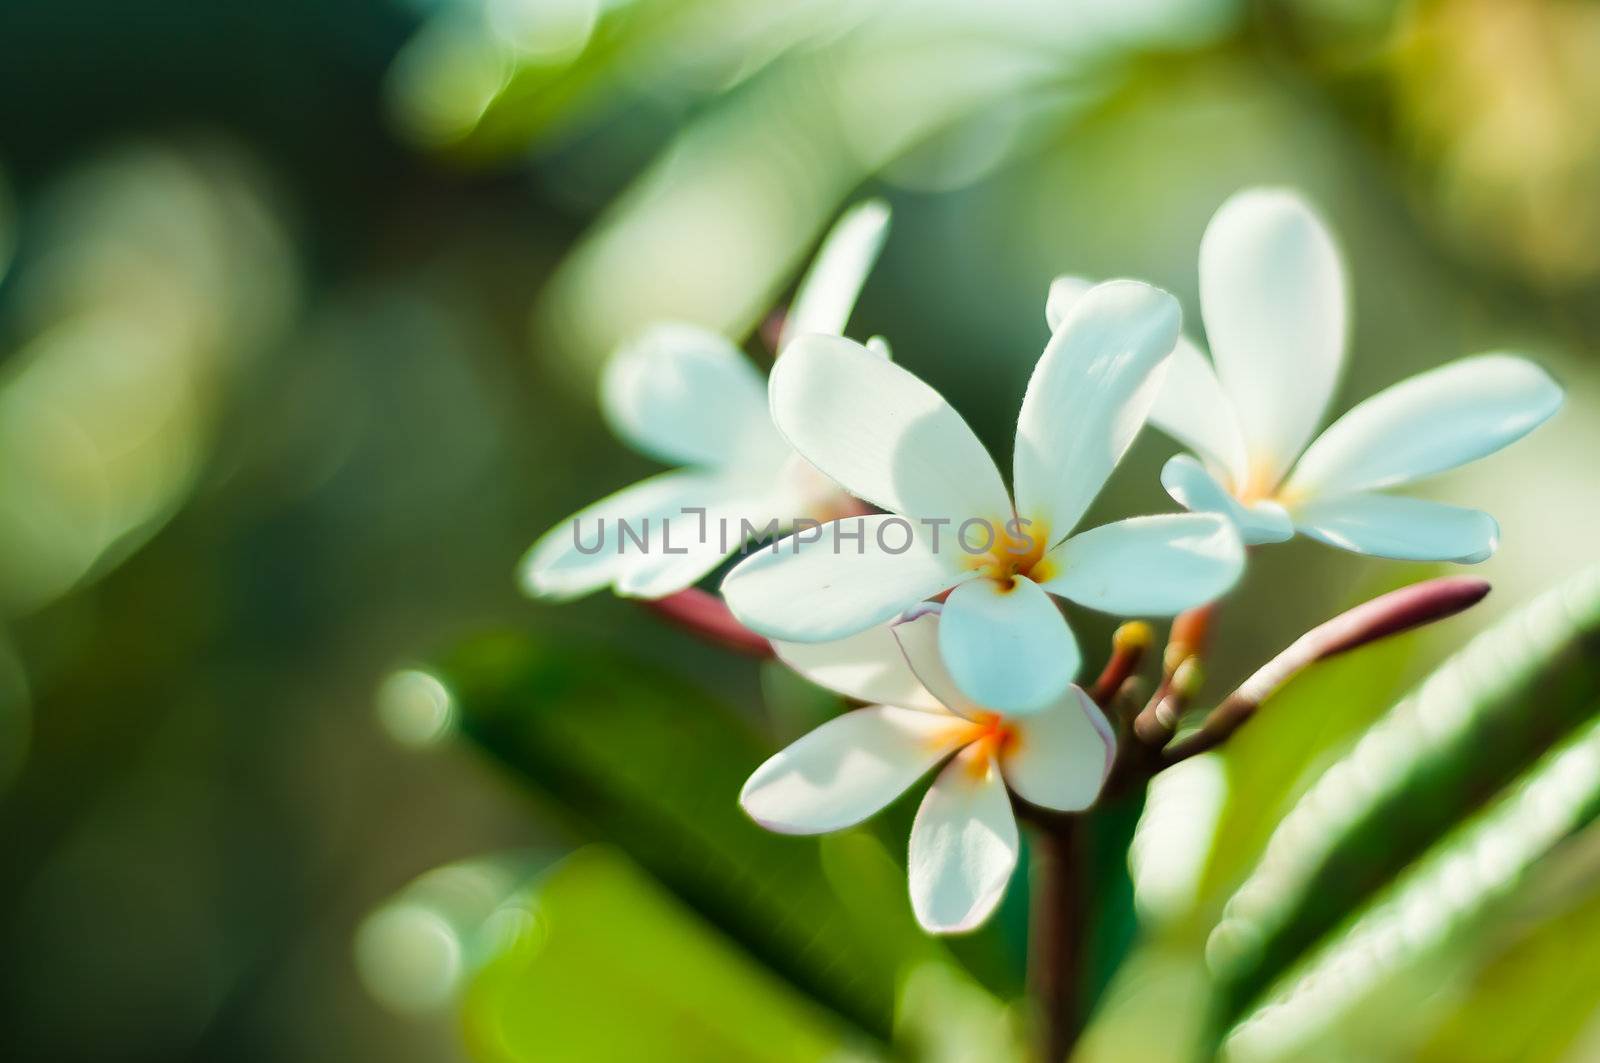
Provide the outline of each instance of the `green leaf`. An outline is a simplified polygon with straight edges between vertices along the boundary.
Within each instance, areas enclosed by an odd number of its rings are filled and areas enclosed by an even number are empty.
[[[3,171],[0,171],[0,280],[3,280],[10,265],[15,248],[16,227],[15,208],[10,188]]]
[[[770,751],[741,717],[669,674],[620,658],[617,652],[508,636],[474,641],[433,670],[449,694],[463,733],[509,768],[582,838],[614,842],[679,897],[781,975],[875,1035],[887,1039],[892,1029],[898,954],[862,927],[881,933],[910,921],[902,879],[892,907],[865,915],[842,904],[824,869],[817,839],[788,837],[764,831],[748,819],[736,803],[741,784]]]
[[[980,1059],[988,1063],[1022,1063],[1029,1058],[1018,1015],[952,966],[926,963],[911,970],[903,985],[897,1016],[897,1041],[904,1045],[904,1057],[926,1063],[965,1063]]]
[[[531,924],[474,978],[465,998],[464,1020],[471,1057],[489,1063],[559,1059],[646,1059],[664,1061],[740,1060],[767,1063],[837,1059],[850,1047],[848,1028],[750,959],[659,888],[616,851],[592,846],[564,860],[533,892]]]
[[[1196,1043],[1204,1030],[1210,983],[1192,948],[1184,941],[1146,939],[1124,960],[1072,1054],[1072,1063],[1128,1063],[1132,1061],[1178,1061],[1184,1059],[1182,1046]]]
[[[1412,670],[1423,631],[1385,640],[1315,666],[1272,696],[1252,721],[1217,751],[1226,771],[1227,795],[1200,882],[1191,919],[1181,932],[1203,937],[1218,919],[1222,905],[1253,867],[1277,823],[1324,769],[1405,690],[1404,684],[1418,674]],[[1435,566],[1405,566],[1387,570],[1389,578],[1366,586],[1346,606],[1439,574]]]
[[[1600,1011],[1600,950],[1593,946],[1600,936],[1600,829],[1592,825],[1574,844],[1582,850],[1562,860],[1552,855],[1550,877],[1577,879],[1575,890],[1566,882],[1553,889],[1508,913],[1509,931],[1495,935],[1491,954],[1480,961],[1447,1017],[1437,1025],[1415,1054],[1420,1063],[1449,1063],[1465,1059],[1501,1059],[1532,1063],[1570,1058],[1574,1044]]]
[[[1218,753],[1225,766],[1228,794],[1197,892],[1196,915],[1203,925],[1201,932],[1213,925],[1227,896],[1236,889],[1258,859],[1277,822],[1330,762],[1402,692],[1402,675],[1415,653],[1415,635],[1388,640],[1317,666],[1270,699],[1249,725],[1236,733]]]
[[[1143,788],[1103,800],[1083,822],[1088,835],[1085,851],[1089,866],[1089,925],[1086,929],[1084,997],[1080,1004],[1084,1016],[1092,1013],[1133,946],[1138,928],[1128,854],[1135,829],[1146,802]]]
[[[1258,866],[1231,900],[1208,945],[1208,956],[1222,984],[1221,1018],[1230,1022],[1295,960],[1423,852],[1595,713],[1600,681],[1600,567],[1575,577],[1477,637],[1385,716],[1299,800],[1274,833]]]
[[[780,744],[787,744],[796,740],[844,710],[845,706],[840,696],[812,683],[779,661],[775,659],[762,662],[760,669],[760,683],[770,731]]]
[[[1229,1035],[1226,1056],[1237,1061],[1372,1058],[1377,1054],[1409,1059],[1408,1043],[1427,1030],[1437,999],[1462,970],[1471,968],[1475,944],[1492,937],[1495,925],[1507,922],[1522,892],[1538,881],[1539,863],[1600,815],[1600,720],[1596,720],[1542,759],[1487,810],[1456,831],[1382,891],[1343,931],[1296,966],[1266,1003]]]

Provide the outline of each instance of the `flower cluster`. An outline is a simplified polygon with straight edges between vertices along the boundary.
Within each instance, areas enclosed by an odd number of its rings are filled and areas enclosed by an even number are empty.
[[[602,402],[617,433],[650,455],[685,465],[599,501],[539,540],[524,560],[523,583],[532,594],[563,599],[608,586],[629,597],[660,598],[686,591],[735,553],[741,557],[720,585],[731,618],[769,640],[780,660],[819,684],[867,704],[819,727],[760,766],[739,798],[752,819],[775,831],[819,834],[863,821],[943,762],[914,822],[908,855],[913,911],[929,931],[958,932],[979,925],[999,902],[1017,860],[1018,836],[1010,794],[1044,810],[1081,811],[1095,802],[1118,757],[1117,726],[1078,684],[1083,657],[1061,606],[1067,602],[1123,617],[1176,616],[1222,597],[1242,575],[1247,547],[1303,536],[1379,557],[1470,562],[1489,557],[1499,536],[1494,519],[1480,511],[1387,493],[1387,489],[1473,461],[1518,439],[1556,412],[1563,392],[1537,365],[1505,353],[1466,358],[1400,383],[1354,407],[1313,441],[1343,367],[1348,319],[1345,272],[1333,238],[1313,210],[1289,191],[1249,190],[1224,204],[1200,245],[1201,305],[1211,357],[1181,334],[1181,310],[1173,296],[1139,281],[1058,278],[1046,301],[1050,338],[1034,369],[1018,416],[1010,486],[963,418],[938,392],[891,359],[881,339],[861,345],[841,335],[886,231],[887,209],[874,202],[852,210],[831,232],[796,294],[765,389],[755,368],[730,341],[689,325],[660,326],[616,356],[603,379]],[[1079,531],[1084,516],[1147,420],[1190,450],[1166,463],[1161,482],[1187,512],[1134,517]]]
[[[928,604],[893,623],[870,628],[819,653],[814,644],[777,644],[780,658],[816,683],[869,704],[824,724],[762,764],[746,783],[739,800],[753,819],[772,830],[799,834],[826,833],[858,823],[881,809],[938,764],[948,759],[919,807],[911,831],[909,862],[912,905],[920,924],[931,930],[956,933],[980,925],[999,901],[1016,865],[1019,837],[1006,788],[1032,804],[1057,811],[1080,811],[1094,802],[1111,767],[1116,742],[1109,723],[1081,689],[1070,684],[1055,700],[1024,717],[1013,717],[970,700],[960,691],[941,658],[941,606]]]
[[[1520,357],[1497,352],[1467,357],[1401,382],[1357,405],[1313,440],[1343,369],[1349,319],[1345,272],[1330,231],[1302,198],[1284,190],[1257,189],[1236,195],[1218,211],[1203,236],[1200,253],[1201,308],[1212,358],[1184,337],[1173,350],[1164,387],[1149,415],[1151,423],[1194,452],[1171,458],[1161,476],[1171,497],[1190,510],[1226,512],[1248,544],[1282,542],[1298,533],[1356,553],[1403,560],[1477,562],[1490,557],[1498,542],[1498,525],[1482,511],[1383,492],[1489,455],[1523,436],[1557,412],[1564,393],[1540,367]],[[1061,277],[1051,287],[1045,316],[1054,327],[1092,286],[1077,277]]]
[[[827,520],[856,509],[852,499],[795,455],[774,427],[767,410],[766,388],[756,368],[730,340],[697,325],[674,322],[659,324],[617,353],[606,367],[600,390],[602,408],[615,433],[648,456],[684,466],[646,479],[590,505],[540,538],[523,558],[520,581],[529,593],[551,599],[570,599],[607,587],[629,597],[659,598],[690,587],[711,572],[740,544],[723,534],[707,534],[708,527],[785,530],[801,519]],[[842,332],[882,244],[889,224],[887,206],[871,200],[848,212],[830,233],[798,292],[778,345],[782,351],[797,334]],[[868,346],[887,358],[888,346],[875,339]]]

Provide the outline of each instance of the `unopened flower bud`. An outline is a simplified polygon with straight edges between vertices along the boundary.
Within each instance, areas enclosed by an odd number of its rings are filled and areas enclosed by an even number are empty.
[[[1112,642],[1114,651],[1121,652],[1141,652],[1147,650],[1154,642],[1155,636],[1153,628],[1145,621],[1133,620],[1120,625],[1114,633]]]
[[[1205,681],[1204,667],[1199,657],[1191,655],[1182,660],[1173,672],[1170,689],[1181,699],[1190,700],[1198,694]]]

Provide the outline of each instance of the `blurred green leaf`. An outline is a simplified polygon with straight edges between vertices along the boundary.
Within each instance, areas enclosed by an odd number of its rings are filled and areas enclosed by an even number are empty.
[[[0,170],[0,281],[4,280],[15,246],[15,207],[8,182],[5,177],[4,172]]]
[[[824,870],[849,915],[858,922],[861,945],[877,954],[880,962],[906,972],[900,984],[895,1019],[895,1044],[918,1060],[1021,1059],[1014,1018],[1009,1007],[952,960],[952,951],[980,970],[994,966],[995,943],[987,930],[948,941],[927,935],[917,925],[906,902],[906,873],[877,838],[862,829],[827,835],[820,839]],[[1022,893],[1022,874],[1013,881],[1013,893]]]
[[[1073,1052],[1072,1063],[1161,1063],[1183,1059],[1182,1047],[1194,1043],[1205,1026],[1210,984],[1191,947],[1183,941],[1145,938],[1120,967]]]
[[[1488,809],[1451,834],[1410,867],[1337,935],[1299,964],[1264,1005],[1229,1035],[1225,1054],[1237,1063],[1317,1060],[1380,1059],[1412,1060],[1415,1042],[1428,1031],[1451,987],[1481,959],[1483,943],[1512,920],[1525,891],[1537,892],[1544,860],[1600,814],[1600,721],[1594,721],[1543,758]]]
[[[818,839],[823,873],[835,890],[843,912],[857,927],[857,944],[884,970],[921,964],[950,962],[950,954],[941,940],[924,933],[916,923],[907,900],[906,873],[876,837],[864,830],[856,829],[822,836]]]
[[[32,694],[25,668],[13,644],[0,636],[0,796],[7,791],[25,762],[33,728]]]
[[[1316,666],[1271,697],[1253,720],[1218,751],[1226,770],[1228,794],[1197,893],[1196,917],[1189,932],[1203,934],[1215,923],[1225,900],[1252,868],[1277,823],[1318,774],[1401,694],[1406,673],[1415,658],[1419,632],[1382,641]],[[1349,605],[1435,574],[1432,568],[1407,566],[1407,571],[1367,590]]]
[[[1231,900],[1208,945],[1208,956],[1222,984],[1221,1014],[1231,1020],[1300,956],[1420,854],[1595,713],[1600,695],[1600,571],[1597,567],[1572,578],[1474,639],[1364,735],[1353,751],[1329,769],[1288,814],[1273,835],[1259,865]]]
[[[1414,636],[1391,639],[1318,666],[1271,698],[1248,726],[1242,729],[1219,752],[1227,769],[1228,795],[1198,891],[1197,915],[1204,929],[1214,924],[1224,900],[1248,874],[1284,813],[1349,741],[1374,721],[1401,691],[1402,676],[1415,651]]]
[[[278,333],[296,304],[298,282],[282,226],[269,208],[259,173],[228,151],[144,147],[127,149],[83,168],[53,187],[30,221],[42,231],[30,244],[49,250],[24,256],[17,267],[14,313],[23,341],[6,358],[0,377],[0,612],[25,616],[121,563],[162,527],[187,500],[215,440],[216,425],[246,367]],[[0,273],[8,256],[7,205],[0,186]]]
[[[897,1040],[904,1045],[909,1057],[924,1063],[966,1063],[977,1059],[990,1063],[1021,1063],[1028,1058],[1016,1015],[990,994],[950,966],[939,964],[924,964],[912,970],[903,985],[897,1016]]]
[[[531,920],[508,949],[475,978],[465,1000],[465,1027],[473,1058],[498,1063],[554,1059],[792,1061],[842,1058],[847,1029],[738,951],[611,849],[591,846],[566,859],[535,889]]]
[[[794,741],[842,711],[845,706],[839,695],[814,684],[776,659],[763,662],[760,668],[760,683],[770,731],[778,743],[785,744]]]
[[[1514,1060],[1531,1063],[1569,1058],[1573,1045],[1600,1010],[1600,932],[1600,830],[1591,826],[1573,844],[1582,850],[1563,861],[1552,855],[1553,875],[1579,879],[1525,905],[1536,910],[1512,912],[1513,932],[1498,934],[1490,956],[1480,963],[1451,1011],[1416,1052],[1418,1063],[1456,1063],[1463,1060]]]
[[[874,1034],[887,1038],[892,1028],[898,950],[863,932],[863,927],[904,925],[908,909],[903,883],[883,911],[853,917],[829,882],[816,840],[771,834],[747,819],[736,802],[741,785],[769,751],[742,718],[668,674],[620,659],[616,652],[505,636],[478,640],[448,658],[436,673],[453,699],[462,730],[510,769],[583,837],[615,842],[687,903],[779,973]]]
[[[1146,800],[1142,788],[1134,792],[1101,801],[1093,816],[1083,818],[1088,834],[1084,848],[1091,872],[1089,925],[1086,929],[1084,996],[1080,1004],[1086,1016],[1095,1008],[1132,947],[1138,929],[1127,851]]]

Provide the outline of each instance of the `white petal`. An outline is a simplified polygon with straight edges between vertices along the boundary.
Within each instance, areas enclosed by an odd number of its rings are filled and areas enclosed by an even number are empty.
[[[1001,899],[1015,867],[1019,846],[1018,832],[1002,777],[991,756],[976,744],[959,754],[939,775],[916,813],[910,839],[908,869],[912,906],[919,924],[932,933],[956,933],[972,930],[988,919]]]
[[[710,466],[729,464],[755,440],[765,441],[772,434],[765,406],[765,390],[761,374],[743,353],[722,336],[698,326],[674,323],[654,326],[611,358],[601,381],[601,405],[614,432],[638,449],[665,462]]]
[[[1003,522],[1011,516],[1010,500],[995,464],[971,430],[940,394],[903,368],[846,339],[807,334],[796,339],[776,363],[770,379],[771,414],[781,432],[801,455],[853,494],[881,508],[913,518],[944,518],[957,525],[971,517]]]
[[[1399,560],[1481,562],[1493,554],[1498,542],[1498,524],[1488,513],[1426,500],[1374,493],[1356,493],[1311,501],[1295,508],[1293,514],[1298,531],[1327,544],[1362,554]]]
[[[1045,315],[1047,325],[1053,335],[1069,312],[1087,292],[1094,287],[1095,282],[1083,277],[1062,274],[1053,280],[1048,291]]]
[[[1013,723],[1014,737],[1001,749],[1001,766],[1005,779],[1015,792],[1034,805],[1061,811],[1077,811],[1087,808],[1096,801],[1111,767],[1115,751],[1115,737],[1107,718],[1082,689],[1074,685],[1057,701],[1040,712]]]
[[[889,515],[847,518],[824,525],[811,536],[798,534],[757,550],[737,565],[724,579],[721,590],[733,614],[745,625],[770,638],[801,642],[822,642],[848,637],[891,618],[918,602],[973,575],[956,567],[951,552],[936,553],[921,538],[911,539],[909,548],[896,554],[915,527],[905,519]],[[852,536],[859,530],[860,543]]]
[[[657,555],[638,561],[620,574],[614,584],[618,595],[629,598],[652,600],[668,596],[691,587],[719,566],[727,555],[696,548],[683,556],[664,557]]]
[[[938,699],[926,689],[909,664],[890,623],[883,623],[843,639],[821,643],[773,642],[774,651],[784,663],[812,682],[850,698],[889,705],[935,711],[941,707]]]
[[[714,474],[695,470],[673,470],[634,484],[590,505],[541,536],[525,554],[519,565],[519,580],[526,593],[539,597],[568,600],[610,585],[647,554],[651,528],[658,527],[661,519],[682,513],[682,507],[701,505],[724,489],[724,482]],[[623,520],[647,546],[640,548],[634,539],[622,534]]]
[[[1328,428],[1308,449],[1290,479],[1285,493],[1291,496],[1335,495],[1396,485],[1450,469],[1485,456],[1517,440],[1554,414],[1562,403],[1563,391],[1540,367],[1525,359],[1503,353],[1465,358],[1409,378],[1360,403]]]
[[[1149,415],[1150,423],[1242,482],[1246,472],[1243,440],[1233,408],[1223,391],[1209,359],[1185,336],[1179,336]],[[1093,286],[1093,281],[1064,274],[1052,282],[1047,299],[1046,320],[1053,333],[1069,312]]]
[[[1223,391],[1210,361],[1185,337],[1180,337],[1169,362],[1166,373],[1149,416],[1150,423],[1228,474],[1233,483],[1242,488],[1248,475],[1243,437],[1231,402]]]
[[[1076,677],[1082,660],[1074,637],[1055,602],[1034,581],[1018,577],[1008,588],[991,579],[981,578],[961,585],[947,598],[940,616],[939,637],[941,655],[957,687],[976,705],[1006,715],[1023,714],[1041,709],[1058,697]]]
[[[1247,507],[1239,502],[1192,456],[1179,454],[1168,460],[1161,474],[1162,483],[1172,498],[1191,511],[1220,513],[1234,523],[1245,545],[1253,545],[1286,541],[1294,536],[1294,528],[1286,510],[1274,501],[1259,501]]]
[[[1018,516],[1044,523],[1051,543],[1064,538],[1081,517],[1143,425],[1161,378],[1158,371],[1176,343],[1182,313],[1176,300],[1165,292],[1134,281],[1114,281],[1096,286],[1078,300],[1043,352],[1030,380],[1019,417],[1014,458],[1014,476]]]
[[[869,351],[887,360],[893,360],[892,348],[888,340],[880,335],[875,335],[868,338],[864,346]]]
[[[885,706],[873,706],[846,713],[820,726],[763,763],[746,782],[739,803],[754,820],[770,830],[799,834],[824,833],[856,824],[882,809],[969,736],[973,725],[952,715]]]
[[[740,484],[728,483],[722,496],[710,491],[694,501],[692,511],[679,510],[654,522],[645,552],[618,576],[615,585],[619,595],[648,599],[664,597],[692,586],[738,549],[745,542],[744,529],[767,529],[775,514],[770,500],[740,493]],[[779,521],[779,527],[786,527],[786,514]]]
[[[939,646],[939,628],[942,605],[931,604],[914,608],[906,617],[889,625],[904,660],[926,690],[940,705],[963,716],[971,718],[984,711],[963,694],[946,667]]]
[[[1347,327],[1346,281],[1339,253],[1325,224],[1301,197],[1283,189],[1251,189],[1233,196],[1214,216],[1203,237],[1200,253],[1200,291],[1206,333],[1218,376],[1239,420],[1254,476],[1274,487],[1319,425],[1337,382],[1344,355]]]
[[[1044,558],[1051,575],[1043,584],[1045,590],[1091,608],[1118,615],[1168,616],[1210,601],[1227,592],[1236,583],[1244,568],[1244,547],[1232,523],[1220,514],[1191,513],[1136,517],[1104,525],[1069,538]]]
[[[842,335],[862,287],[880,252],[887,234],[890,211],[883,200],[870,200],[854,206],[838,220],[824,239],[807,273],[800,283],[781,330],[778,349],[780,353],[792,339],[807,333]]]

